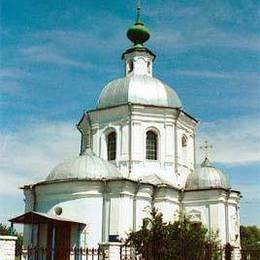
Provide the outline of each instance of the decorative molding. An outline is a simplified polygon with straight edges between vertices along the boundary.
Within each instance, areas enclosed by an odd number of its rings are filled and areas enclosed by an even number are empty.
[[[24,198],[25,204],[25,211],[27,212],[32,211],[34,210],[34,206],[35,202],[34,195],[32,188],[26,188],[28,189],[24,189],[24,193],[25,199]]]

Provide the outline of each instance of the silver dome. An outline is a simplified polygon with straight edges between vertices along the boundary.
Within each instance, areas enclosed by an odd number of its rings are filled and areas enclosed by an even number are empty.
[[[205,159],[199,168],[196,169],[194,173],[190,173],[187,179],[186,184],[186,189],[197,189],[216,188],[222,188],[229,189],[230,187],[228,179],[226,175],[221,171],[213,166],[207,158],[205,158]]]
[[[134,75],[114,80],[107,84],[102,91],[100,96],[98,102],[97,108],[105,108],[128,103],[159,106],[176,108],[180,108],[182,105],[180,100],[178,96],[174,90],[159,80],[150,76],[146,75]]]
[[[97,156],[88,148],[83,154],[71,159],[69,159],[58,165],[53,169],[46,179],[46,181],[60,180],[67,179],[100,179],[105,178],[109,179],[118,178],[122,178],[121,174],[114,165],[102,159]]]

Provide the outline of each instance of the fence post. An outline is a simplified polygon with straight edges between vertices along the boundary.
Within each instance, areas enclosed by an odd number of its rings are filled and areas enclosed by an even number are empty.
[[[119,242],[109,242],[107,243],[103,243],[99,244],[100,248],[105,251],[105,257],[104,259],[108,260],[112,259],[113,260],[120,260],[121,258],[120,253],[121,243]]]

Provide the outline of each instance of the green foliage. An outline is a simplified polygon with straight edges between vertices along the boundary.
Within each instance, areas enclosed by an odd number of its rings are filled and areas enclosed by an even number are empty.
[[[256,226],[241,226],[240,229],[241,245],[242,249],[247,250],[260,250],[260,228],[259,228]]]
[[[16,247],[16,254],[18,254],[18,252],[21,252],[23,243],[23,236],[16,231],[17,230],[12,230],[12,228],[11,227],[7,227],[7,226],[1,223],[0,224],[0,235],[8,235],[17,236]]]
[[[7,226],[1,223],[0,224],[0,235],[10,235],[11,233],[11,227],[7,227]]]
[[[155,209],[151,209],[151,218],[145,220],[141,229],[138,231],[130,233],[126,242],[127,245],[133,245],[138,253],[143,255],[145,259],[153,260],[184,259],[221,259],[220,255],[221,255],[220,245],[216,234],[210,232],[200,223],[191,222],[185,215],[180,215],[179,220],[172,223],[166,223],[163,221],[162,214]]]

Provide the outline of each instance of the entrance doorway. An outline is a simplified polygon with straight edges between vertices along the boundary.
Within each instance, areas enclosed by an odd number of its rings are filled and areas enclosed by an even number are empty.
[[[50,224],[48,225],[47,248],[48,255],[47,256],[47,260],[59,259],[60,260],[69,260],[70,256],[70,252],[71,232],[71,225],[64,223],[57,223],[55,224]]]

